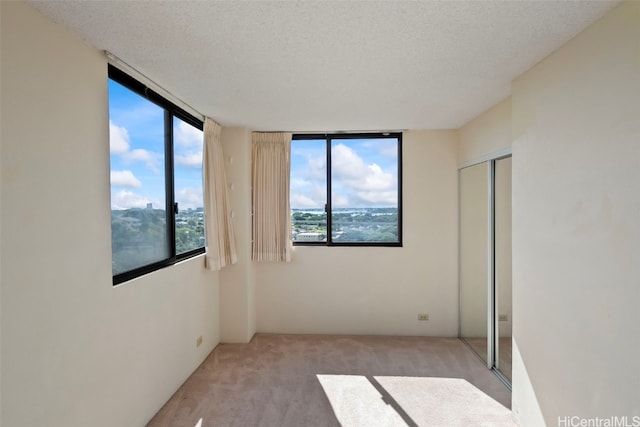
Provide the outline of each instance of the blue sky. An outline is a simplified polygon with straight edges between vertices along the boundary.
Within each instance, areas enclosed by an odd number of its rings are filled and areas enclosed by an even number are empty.
[[[111,182],[111,209],[145,208],[151,202],[154,208],[165,208],[164,171],[164,110],[114,81],[109,80],[109,91]],[[371,139],[342,139],[332,141],[332,207],[356,208],[361,207],[397,207],[397,142],[395,138],[375,138]],[[292,140],[291,167],[291,208],[322,208],[326,202],[326,149],[324,140]],[[202,131],[174,117],[175,197],[181,209],[202,207]]]
[[[152,203],[154,208],[165,208],[164,165],[164,110],[114,81],[109,80],[109,107],[111,179],[111,209],[127,209],[133,207],[146,207],[147,203]],[[202,207],[202,131],[174,117],[174,129],[175,197],[181,209]]]
[[[374,138],[372,139],[346,139],[332,140],[332,207],[337,208],[380,207],[397,207],[397,140],[393,138]],[[324,208],[326,196],[326,156],[325,140],[292,140],[291,167],[291,208]]]

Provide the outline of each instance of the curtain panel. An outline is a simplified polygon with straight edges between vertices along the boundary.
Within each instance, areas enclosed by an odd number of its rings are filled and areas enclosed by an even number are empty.
[[[206,247],[206,267],[210,270],[219,270],[227,265],[235,264],[237,260],[237,254],[235,236],[231,216],[231,212],[225,168],[225,161],[221,137],[222,127],[217,123],[209,118],[205,118],[204,129],[204,144],[203,163]]]
[[[252,230],[253,234],[252,251],[252,259],[256,261],[277,262],[289,262],[291,258],[291,217],[289,196],[291,133],[263,133],[253,132],[252,137],[252,203],[253,207]]]

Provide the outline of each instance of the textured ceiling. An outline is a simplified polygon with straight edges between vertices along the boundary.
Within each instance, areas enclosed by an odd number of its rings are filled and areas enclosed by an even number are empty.
[[[97,48],[110,51],[201,112],[227,126],[244,126],[256,130],[318,131],[457,128],[509,95],[511,81],[563,44],[618,3],[610,1],[493,1],[177,1],[28,1],[35,7]]]

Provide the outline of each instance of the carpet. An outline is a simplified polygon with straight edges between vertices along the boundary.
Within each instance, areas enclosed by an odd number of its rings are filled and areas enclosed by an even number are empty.
[[[298,335],[257,334],[249,344],[220,344],[152,419],[148,426],[202,427],[219,426],[262,426],[266,427],[307,426],[513,426],[510,407],[510,392],[482,363],[465,344],[456,338]]]

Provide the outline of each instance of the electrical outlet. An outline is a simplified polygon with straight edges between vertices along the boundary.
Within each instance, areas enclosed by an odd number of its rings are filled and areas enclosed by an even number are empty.
[[[508,315],[504,314],[501,315],[500,314],[498,320],[501,321],[508,321]]]
[[[427,314],[418,314],[418,320],[421,321],[428,321],[429,319],[429,315]]]
[[[196,341],[196,347],[198,347],[202,344],[203,340],[203,337],[201,336],[199,336]]]

